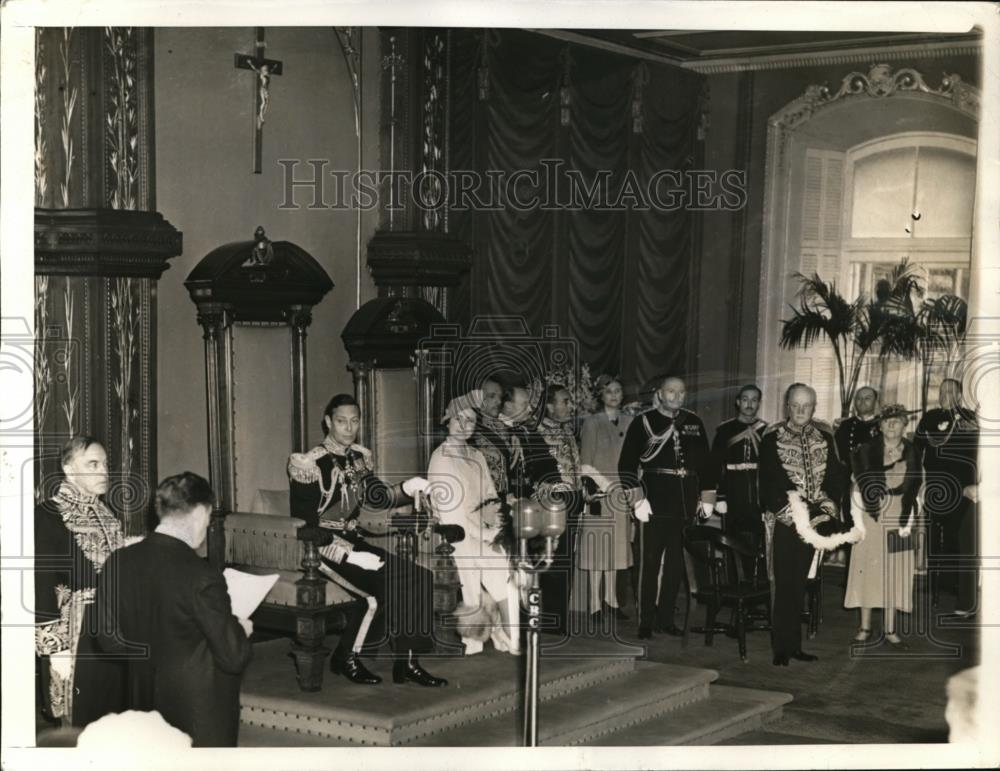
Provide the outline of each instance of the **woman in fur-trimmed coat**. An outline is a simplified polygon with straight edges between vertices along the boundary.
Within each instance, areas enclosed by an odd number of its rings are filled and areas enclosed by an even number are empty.
[[[852,457],[855,487],[853,508],[862,519],[865,532],[864,539],[853,546],[844,604],[844,608],[861,608],[861,623],[855,641],[864,642],[871,636],[872,608],[884,608],[883,622],[886,641],[893,645],[903,645],[895,630],[895,611],[910,612],[912,608],[914,569],[914,551],[910,533],[916,511],[916,496],[921,484],[920,460],[916,447],[902,436],[909,416],[908,411],[900,405],[889,405],[883,409],[880,418],[881,433],[868,444],[859,446]]]

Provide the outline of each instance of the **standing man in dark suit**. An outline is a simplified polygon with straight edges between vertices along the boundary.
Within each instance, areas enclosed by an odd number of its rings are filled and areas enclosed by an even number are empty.
[[[159,712],[167,722],[191,736],[194,747],[236,746],[239,722],[239,695],[241,676],[250,659],[252,622],[234,617],[224,577],[194,552],[205,540],[214,498],[209,482],[190,471],[164,479],[156,490],[155,508],[160,521],[155,531],[140,543],[115,552],[105,565],[96,600],[100,626],[98,641],[103,650],[128,660],[127,709]]]

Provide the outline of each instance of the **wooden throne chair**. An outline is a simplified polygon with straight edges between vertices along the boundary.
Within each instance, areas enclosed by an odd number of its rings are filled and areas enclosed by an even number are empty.
[[[318,548],[332,540],[331,532],[305,527],[302,520],[289,516],[288,490],[257,490],[248,509],[237,505],[236,491],[234,326],[245,325],[286,330],[290,337],[292,423],[290,444],[294,452],[306,449],[306,331],[310,323],[312,309],[334,286],[320,264],[303,249],[287,241],[271,242],[259,227],[253,239],[219,246],[199,262],[185,282],[204,332],[210,481],[216,496],[207,541],[209,563],[216,567],[232,566],[248,572],[278,574],[279,579],[252,618],[256,629],[290,635],[298,683],[303,692],[321,689],[327,649],[322,645],[325,635],[343,630],[346,609],[359,600],[321,575]]]
[[[227,244],[210,252],[192,271],[185,283],[204,331],[210,480],[216,495],[208,537],[208,559],[216,567],[232,566],[247,572],[280,576],[252,619],[256,629],[291,636],[297,681],[302,691],[320,691],[329,649],[322,644],[326,635],[343,631],[347,611],[358,599],[322,574],[319,548],[332,540],[331,530],[306,527],[304,521],[290,516],[288,488],[256,490],[249,506],[237,502],[234,411],[235,397],[234,327],[241,325],[289,330],[292,404],[291,451],[300,452],[308,448],[306,393],[306,332],[313,308],[334,286],[321,266],[306,252],[290,242],[271,242],[260,227],[252,240]],[[423,342],[442,315],[422,299],[382,297],[365,304],[352,316],[343,333],[364,421],[359,441],[375,451],[376,473],[392,482],[425,472],[434,439],[432,429],[441,410]],[[446,537],[429,526],[417,531],[410,506],[383,515],[383,522],[367,521],[366,527],[383,535],[373,540],[384,549],[415,559],[435,572],[435,613],[440,619],[457,605],[458,582]]]

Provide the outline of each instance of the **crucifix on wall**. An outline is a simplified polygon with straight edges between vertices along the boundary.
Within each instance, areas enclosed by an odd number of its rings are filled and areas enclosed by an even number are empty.
[[[270,97],[269,90],[271,77],[282,75],[282,62],[264,58],[266,45],[264,27],[257,27],[255,31],[254,55],[235,53],[235,68],[251,70],[256,74],[256,81],[254,85],[253,140],[253,173],[261,174],[262,163],[262,134]]]

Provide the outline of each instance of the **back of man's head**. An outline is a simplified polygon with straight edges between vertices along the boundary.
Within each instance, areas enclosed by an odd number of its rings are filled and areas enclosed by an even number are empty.
[[[157,488],[155,499],[155,507],[158,518],[162,521],[171,518],[183,518],[200,505],[204,505],[211,509],[214,502],[214,494],[208,480],[190,471],[186,471],[164,479]]]

